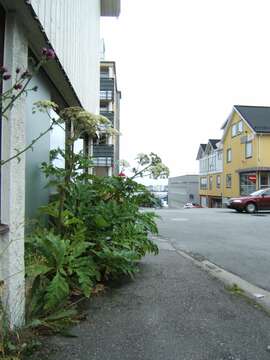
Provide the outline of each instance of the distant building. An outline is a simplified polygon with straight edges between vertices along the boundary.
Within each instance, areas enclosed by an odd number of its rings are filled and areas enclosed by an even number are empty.
[[[114,61],[101,61],[100,66],[100,114],[108,118],[111,122],[113,128],[118,131],[120,130],[120,106],[121,92],[118,90],[117,85],[116,66]],[[94,170],[94,174],[101,176],[109,176],[119,174],[119,166],[120,148],[119,135],[109,136],[104,133],[98,138],[94,139],[93,152],[93,160],[95,165]]]
[[[222,126],[223,134],[221,140],[209,140],[208,144],[200,144],[198,152],[197,159],[199,162],[200,186],[199,194],[200,194],[201,205],[211,207],[220,207],[226,202],[228,198],[235,197],[244,196],[253,192],[256,190],[270,187],[270,107],[258,106],[249,106],[235,105],[232,110],[228,118]]]
[[[182,175],[184,176],[173,177],[169,178],[168,187],[168,204],[170,208],[181,208],[188,202],[195,203],[199,203],[199,195],[198,191],[199,187],[199,175]]]

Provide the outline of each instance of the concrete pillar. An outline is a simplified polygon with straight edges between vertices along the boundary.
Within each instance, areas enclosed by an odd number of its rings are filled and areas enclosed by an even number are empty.
[[[11,328],[23,325],[24,319],[25,302],[24,265],[24,232],[25,210],[25,159],[23,154],[19,162],[15,159],[1,168],[1,222],[8,225],[9,229],[7,233],[0,235],[0,258],[1,270],[0,275],[3,283],[2,294],[2,301],[7,313]],[[15,13],[7,13],[6,22],[4,60],[4,64],[12,75],[12,80],[4,82],[4,91],[10,87],[14,81],[16,67],[27,69],[28,61],[28,46],[27,39],[22,28],[19,23]],[[4,160],[10,157],[16,153],[16,149],[23,149],[25,146],[25,125],[26,103],[24,95],[14,105],[7,115],[7,119],[2,118],[2,159]]]

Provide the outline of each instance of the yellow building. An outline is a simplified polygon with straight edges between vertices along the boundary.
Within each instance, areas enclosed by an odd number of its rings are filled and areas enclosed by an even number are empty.
[[[201,205],[206,206],[213,207],[221,204],[213,202],[213,197],[219,197],[223,203],[229,198],[247,195],[256,190],[262,188],[270,187],[270,107],[248,106],[242,106],[238,105],[233,107],[231,114],[222,127],[223,133],[222,139],[216,144],[217,150],[221,153],[222,165],[220,172],[216,173],[212,171],[210,166],[209,145],[201,144],[199,150],[197,158],[200,162],[200,188],[199,192],[201,199]],[[219,183],[216,187],[213,186]],[[206,163],[205,167],[202,165]]]

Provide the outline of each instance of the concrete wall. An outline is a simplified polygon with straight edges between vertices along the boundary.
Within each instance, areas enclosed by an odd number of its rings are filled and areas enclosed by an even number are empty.
[[[83,106],[90,112],[98,113],[99,107],[99,82],[100,28],[100,0],[38,0],[31,0],[32,6],[44,28],[47,36],[49,39]]]
[[[9,227],[9,231],[4,234],[0,234],[0,280],[4,282],[4,287],[1,291],[1,300],[7,312],[11,327],[22,325],[24,318],[24,234],[25,198],[25,158],[24,154],[20,158],[20,162],[14,160],[1,167],[1,222]],[[28,44],[26,35],[17,18],[14,13],[8,13],[6,17],[4,58],[4,64],[9,70],[13,77],[8,81],[4,82],[4,91],[10,89],[15,80],[15,71],[18,64],[23,68],[27,68],[28,50]],[[25,145],[25,97],[21,97],[14,105],[10,111],[6,113],[7,117],[2,119],[2,159],[5,160],[16,154],[16,149],[23,149]]]
[[[185,203],[190,202],[199,203],[199,197],[198,193],[199,187],[199,175],[185,175],[183,176],[169,178],[168,185],[168,204],[170,208],[182,208]],[[193,199],[189,196],[193,194]]]

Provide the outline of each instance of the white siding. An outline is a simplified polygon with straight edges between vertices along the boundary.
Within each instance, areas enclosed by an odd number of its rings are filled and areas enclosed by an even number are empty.
[[[45,30],[46,34],[49,39],[83,106],[90,112],[98,113],[99,107],[99,77],[100,33],[100,0],[31,0],[32,6]]]

